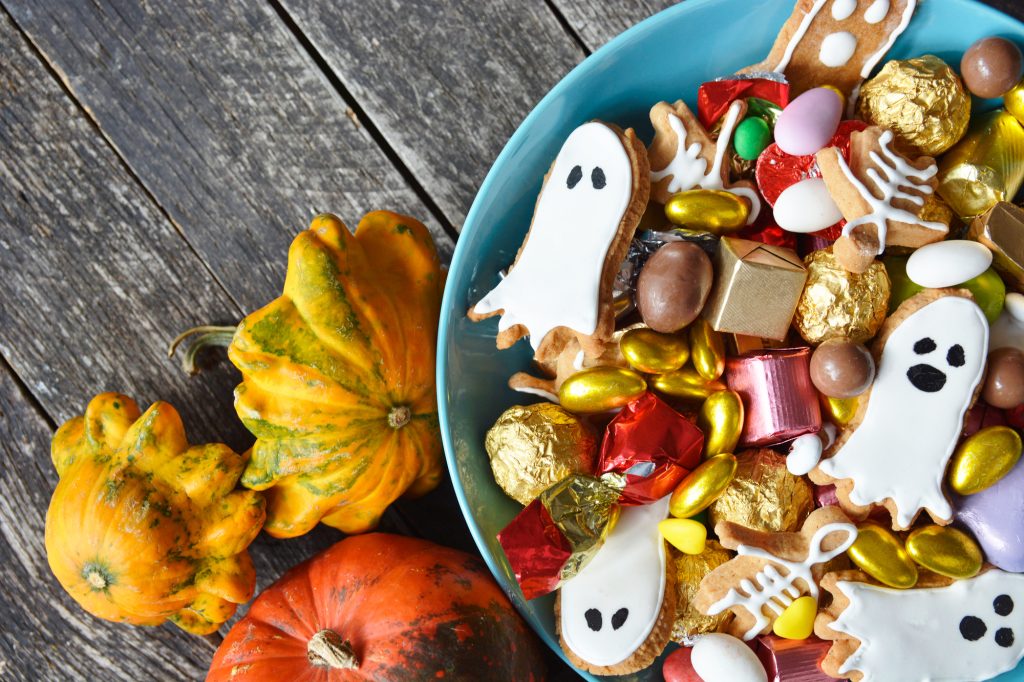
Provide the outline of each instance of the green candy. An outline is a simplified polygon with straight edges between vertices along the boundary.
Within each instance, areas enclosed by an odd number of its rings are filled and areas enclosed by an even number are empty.
[[[1003,308],[1006,292],[1005,284],[994,269],[990,268],[981,274],[956,286],[968,289],[990,323],[994,323],[999,316]],[[891,294],[889,308],[890,315],[904,301],[923,290],[924,288],[910,280],[906,273],[907,256],[886,256],[883,261],[891,282]]]
[[[771,142],[771,132],[767,123],[760,117],[752,116],[743,120],[736,128],[733,139],[733,146],[738,156],[745,160],[756,160],[761,153]]]

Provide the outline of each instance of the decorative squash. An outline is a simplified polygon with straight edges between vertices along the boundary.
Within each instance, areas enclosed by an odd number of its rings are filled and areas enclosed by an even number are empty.
[[[231,629],[214,656],[206,682],[280,682],[284,680],[406,682],[421,680],[518,682],[544,679],[544,670],[535,639],[478,558],[419,539],[377,533],[347,538],[289,572],[258,596],[245,616]]]
[[[235,393],[235,408],[244,425],[257,437],[241,484],[267,493],[268,515],[265,531],[276,537],[295,537],[309,532],[319,521],[351,534],[374,528],[385,508],[402,494],[419,495],[436,487],[441,474],[441,452],[434,379],[435,347],[442,281],[437,254],[428,230],[415,219],[380,210],[364,216],[354,235],[333,215],[320,215],[291,244],[283,295],[244,319],[233,333],[227,355],[244,376]],[[199,328],[207,334],[192,345],[187,362],[201,346],[224,342],[224,330]]]
[[[251,599],[255,586],[255,573],[246,549],[259,531],[266,515],[261,494],[235,488],[246,459],[223,444],[189,446],[179,414],[171,405],[157,401],[142,416],[135,402],[123,395],[108,392],[91,399],[85,414],[62,425],[52,440],[52,460],[60,478],[46,516],[45,546],[51,570],[68,593],[86,610],[99,618],[140,625],[159,625],[168,619],[190,633],[210,634],[233,615],[237,605]]]

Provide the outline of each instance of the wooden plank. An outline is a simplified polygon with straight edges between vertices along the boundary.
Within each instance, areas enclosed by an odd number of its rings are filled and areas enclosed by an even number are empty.
[[[625,30],[654,14],[677,3],[672,0],[619,0],[612,2],[601,0],[551,0],[554,7],[564,18],[568,26],[591,52],[597,49]]]
[[[139,3],[128,0],[100,0],[96,2],[4,0],[4,5],[159,204],[243,309],[252,311],[279,293],[285,269],[284,255],[294,234],[307,226],[312,215],[329,209],[352,225],[369,209],[388,208],[415,215],[429,224],[447,257],[453,242],[330,83],[268,4],[167,0]],[[198,310],[186,324],[206,323]]]
[[[191,636],[173,626],[138,628],[101,621],[84,612],[60,587],[47,565],[44,546],[45,510],[57,478],[45,454],[53,426],[33,407],[4,364],[0,363],[0,546],[0,613],[4,619],[0,634],[0,679],[17,681],[92,679],[117,681],[200,679],[204,674],[215,645],[207,639]]]
[[[309,42],[310,48],[318,52],[455,226],[460,226],[485,174],[506,141],[537,101],[585,55],[543,2],[456,0],[441,3],[420,1],[331,3],[320,0],[281,0],[283,8]]]

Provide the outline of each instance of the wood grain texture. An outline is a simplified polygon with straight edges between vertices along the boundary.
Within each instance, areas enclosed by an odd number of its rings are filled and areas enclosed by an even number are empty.
[[[385,207],[417,216],[430,226],[447,260],[453,244],[442,229],[270,6],[263,2],[204,2],[200,0],[101,0],[97,2],[4,0],[4,5],[95,120],[129,166],[244,310],[259,308],[279,292],[285,269],[284,255],[292,238],[317,212],[334,211],[352,227],[366,211]],[[197,312],[188,322],[198,324],[206,322]]]
[[[284,9],[353,96],[455,226],[460,227],[485,173],[518,124],[546,92],[585,55],[547,6],[540,1],[502,0],[449,0],[397,0],[390,2],[324,2],[320,0],[281,0]]]
[[[591,52],[599,48],[625,30],[654,14],[677,3],[672,0],[618,0],[611,2],[600,0],[551,0],[552,4],[563,17],[570,28]]]

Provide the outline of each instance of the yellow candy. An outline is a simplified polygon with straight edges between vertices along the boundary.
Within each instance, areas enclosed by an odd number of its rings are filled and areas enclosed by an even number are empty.
[[[745,225],[749,212],[749,204],[742,198],[725,190],[703,189],[694,189],[681,192],[672,196],[665,205],[665,215],[673,223],[695,229],[705,230],[718,234],[726,234],[737,230]]]
[[[1023,80],[1003,96],[1004,108],[1020,122],[1024,125],[1024,80]]]
[[[725,390],[726,386],[720,381],[709,381],[700,376],[695,370],[686,368],[656,376],[651,379],[651,385],[657,390],[669,396],[688,400],[703,401],[715,392]]]
[[[573,413],[597,413],[621,407],[646,391],[646,383],[643,377],[632,370],[618,367],[601,366],[582,370],[572,375],[559,388],[559,400],[563,408]]]
[[[981,491],[991,486],[1008,473],[1020,459],[1022,452],[1022,441],[1020,435],[1013,429],[1006,426],[991,426],[980,430],[963,441],[954,454],[949,475],[950,486],[960,495],[970,495]]]
[[[734,455],[729,453],[722,453],[706,460],[682,480],[672,493],[669,510],[672,516],[679,518],[688,518],[704,510],[723,494],[733,479],[737,468],[737,461]]]
[[[859,396],[845,399],[827,397],[822,395],[822,407],[833,422],[840,426],[844,426],[848,424],[856,414],[859,406]]]
[[[814,621],[817,611],[817,601],[812,596],[802,596],[793,601],[778,617],[773,624],[773,630],[776,635],[783,638],[794,640],[805,640],[812,634]]]
[[[707,532],[706,526],[698,521],[690,519],[670,518],[660,522],[658,528],[664,539],[685,554],[696,555],[703,553],[706,544]]]
[[[703,403],[697,418],[697,424],[704,434],[704,452],[706,458],[723,453],[734,453],[744,424],[744,407],[741,397],[735,391],[725,390],[711,394]]]
[[[710,381],[718,379],[723,374],[726,355],[723,336],[714,330],[708,322],[702,318],[698,318],[689,326],[690,349],[694,367],[699,375],[705,379]]]
[[[916,529],[906,538],[906,549],[908,554],[920,565],[936,573],[955,579],[964,579],[972,577],[980,571],[983,559],[981,551],[974,539],[965,533],[953,527],[933,525]]]
[[[834,86],[826,84],[826,85],[821,86],[836,93],[839,98],[841,103],[840,110],[841,111],[845,110],[846,100],[845,96],[841,90]]]
[[[660,374],[676,370],[683,366],[689,358],[689,346],[685,336],[678,334],[663,334],[647,328],[636,328],[624,333],[619,342],[620,351],[631,367],[643,373]]]
[[[906,589],[914,586],[918,578],[918,572],[914,563],[898,539],[888,529],[871,522],[860,525],[857,539],[846,552],[855,565],[875,579],[889,586],[900,589]]]

